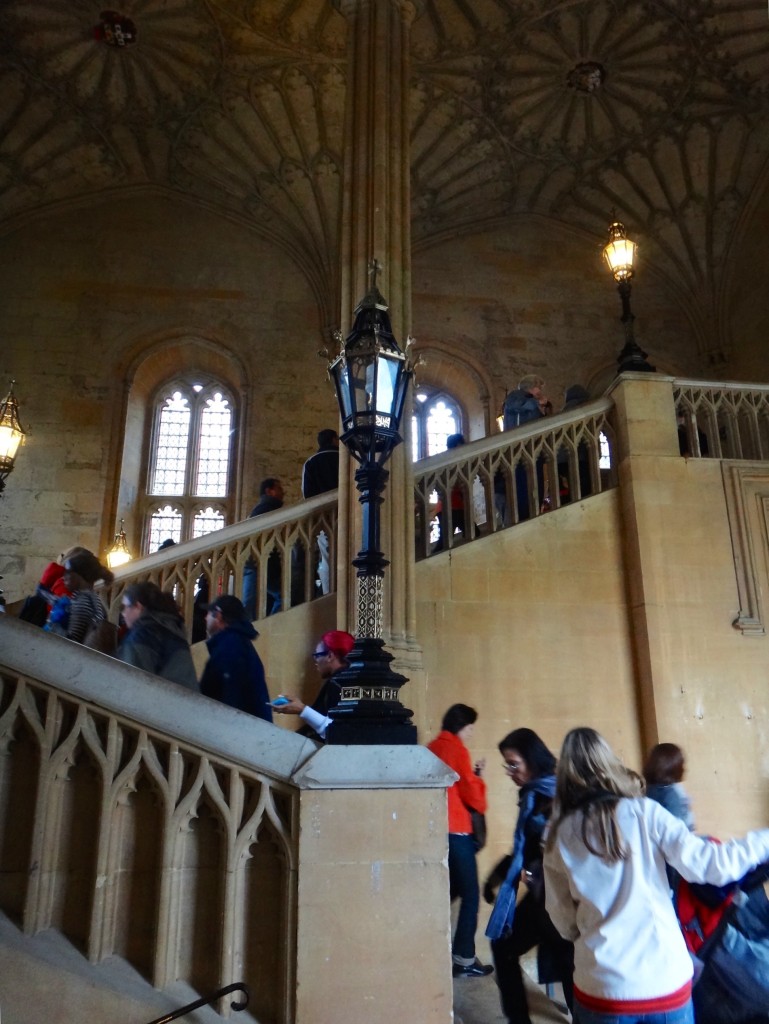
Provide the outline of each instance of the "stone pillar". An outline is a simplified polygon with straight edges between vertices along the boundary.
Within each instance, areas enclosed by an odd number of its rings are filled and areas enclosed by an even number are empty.
[[[296,954],[296,1024],[340,1024],[344,1022],[446,1024],[453,1021],[446,823],[446,788],[456,776],[422,746],[398,746],[396,759],[390,747],[325,746],[291,780],[300,788]]]
[[[341,334],[346,335],[352,325],[354,308],[367,291],[369,261],[375,257],[383,268],[377,284],[389,304],[393,333],[403,349],[411,328],[410,170],[408,101],[410,72],[410,27],[417,10],[409,0],[334,0],[349,22],[347,94],[345,120],[344,196],[341,243]],[[417,646],[414,580],[414,507],[411,459],[411,419],[409,402],[401,429],[404,442],[391,457],[381,523],[382,548],[390,563],[385,580],[384,637],[396,657],[396,665],[415,683],[415,673],[421,670],[421,649]],[[339,506],[338,621],[355,631],[355,575],[350,562],[360,549],[360,519],[358,497],[352,479],[349,455],[345,451],[341,460]],[[410,686],[403,700],[414,708],[421,686]]]
[[[657,374],[621,374],[607,392],[615,401],[617,434],[614,453],[617,460],[629,605],[637,671],[643,747],[647,749],[659,741],[659,716],[655,694],[667,684],[668,666],[665,623],[670,582],[667,548],[659,533],[667,528],[660,515],[681,465],[673,391],[674,378]]]

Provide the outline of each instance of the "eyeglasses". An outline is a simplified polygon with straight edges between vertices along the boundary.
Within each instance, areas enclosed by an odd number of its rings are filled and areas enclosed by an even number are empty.
[[[519,762],[503,762],[503,768],[507,771],[514,772],[514,773],[521,769],[523,763]]]
[[[312,658],[315,660],[323,658],[329,656],[330,652],[327,650],[322,651],[314,651],[312,654]]]

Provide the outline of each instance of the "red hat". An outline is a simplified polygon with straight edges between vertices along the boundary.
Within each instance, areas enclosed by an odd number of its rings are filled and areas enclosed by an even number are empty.
[[[355,638],[348,632],[337,630],[333,630],[324,634],[321,639],[326,648],[340,659],[346,659],[349,655],[355,643]]]

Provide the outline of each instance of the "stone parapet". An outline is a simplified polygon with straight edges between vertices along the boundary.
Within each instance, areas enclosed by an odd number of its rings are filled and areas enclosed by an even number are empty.
[[[5,616],[0,620],[0,908],[28,937],[54,928],[94,965],[118,956],[161,991],[182,980],[201,995],[241,980],[251,988],[250,1013],[261,1022],[296,1024],[356,1019],[365,1009],[366,1020],[386,1022],[416,1011],[420,1020],[445,1024],[452,1020],[445,790],[455,776],[424,748],[346,747],[320,748],[313,742]],[[42,1019],[32,991],[20,1024]],[[82,1006],[70,1006],[67,1014],[83,1018]],[[418,927],[411,918],[416,903],[420,908]]]

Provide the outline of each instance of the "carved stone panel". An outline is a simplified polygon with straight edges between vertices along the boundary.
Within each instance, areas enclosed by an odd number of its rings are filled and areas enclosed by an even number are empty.
[[[766,632],[767,594],[769,590],[769,470],[766,463],[732,462],[724,461],[722,468],[729,524],[733,549],[739,601],[739,614],[732,624],[746,636],[764,636]]]

